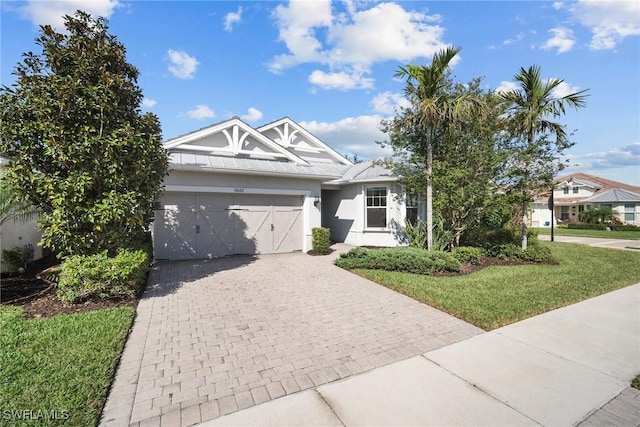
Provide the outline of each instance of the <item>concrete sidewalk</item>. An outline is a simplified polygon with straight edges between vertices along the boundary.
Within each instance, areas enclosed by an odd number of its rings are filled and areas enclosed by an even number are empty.
[[[631,250],[640,251],[640,240],[595,238],[588,237],[568,236],[562,236],[554,235],[554,242],[575,243],[598,247],[602,247],[618,249]],[[539,235],[538,238],[543,241],[550,241],[550,235]]]
[[[579,303],[534,317],[436,350],[309,390],[275,400],[207,422],[201,426],[291,426],[492,425],[542,425],[546,426],[601,425],[640,425],[640,393],[628,387],[630,380],[640,372],[640,283]]]

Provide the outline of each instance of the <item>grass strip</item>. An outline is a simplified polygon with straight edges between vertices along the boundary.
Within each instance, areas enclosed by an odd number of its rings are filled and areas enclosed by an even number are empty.
[[[20,308],[6,306],[0,308],[0,425],[6,423],[13,426],[54,426],[58,425],[89,426],[97,425],[124,343],[136,311],[132,307],[113,308],[78,314],[60,315],[49,318],[24,319]]]
[[[632,240],[640,240],[640,231],[622,231],[590,230],[559,228],[554,228],[554,234],[560,236],[590,237],[597,238],[613,239]],[[541,235],[550,235],[550,230],[549,226],[544,228],[533,228]]]
[[[543,244],[549,246],[554,257],[559,260],[559,265],[493,266],[465,276],[447,277],[437,277],[377,270],[352,270],[361,276],[444,311],[486,330],[494,329],[541,313],[640,282],[640,254],[635,252],[556,242]]]

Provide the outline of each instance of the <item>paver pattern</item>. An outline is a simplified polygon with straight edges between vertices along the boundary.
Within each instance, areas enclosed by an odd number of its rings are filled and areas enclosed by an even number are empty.
[[[629,427],[640,427],[640,390],[630,387],[628,387],[617,396],[578,425],[580,427],[597,427],[606,426]]]
[[[334,266],[331,256],[315,257],[300,253],[250,257],[237,257],[201,261],[167,262],[157,264],[151,274],[102,416],[101,426],[192,425],[290,394],[315,387],[441,347],[483,333],[481,329]]]

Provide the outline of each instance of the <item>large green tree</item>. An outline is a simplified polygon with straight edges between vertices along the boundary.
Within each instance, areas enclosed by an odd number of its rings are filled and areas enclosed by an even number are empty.
[[[461,234],[469,227],[477,225],[478,218],[484,216],[491,205],[501,173],[505,156],[502,142],[502,123],[501,116],[504,112],[504,102],[493,93],[481,89],[482,79],[475,79],[466,84],[455,84],[447,77],[442,85],[441,96],[453,100],[473,100],[474,104],[483,108],[466,108],[465,113],[457,115],[454,121],[442,120],[432,132],[435,142],[432,147],[433,212],[435,217],[441,218],[443,227],[451,232],[451,239],[447,245],[458,245]],[[428,154],[425,149],[423,131],[420,127],[415,128],[414,110],[407,109],[393,119],[385,122],[384,130],[389,134],[389,143],[394,150],[395,160],[392,167],[409,193],[416,195],[426,194],[429,175],[424,167]]]
[[[481,109],[482,101],[469,91],[455,92],[450,91],[449,70],[450,64],[461,49],[456,47],[449,47],[434,54],[430,65],[407,65],[399,67],[394,77],[406,79],[405,95],[412,107],[403,110],[396,118],[383,124],[383,130],[390,135],[388,144],[393,148],[395,158],[403,159],[399,162],[405,164],[396,167],[396,172],[406,173],[410,170],[414,171],[413,176],[424,180],[427,223],[427,247],[430,251],[433,247],[433,207],[434,145],[441,144],[447,129],[454,128],[470,111]],[[397,170],[404,167],[405,171]]]
[[[43,50],[38,55],[28,51],[14,69],[15,83],[0,88],[0,153],[9,159],[5,181],[21,200],[26,200],[36,207],[41,215],[40,223],[43,233],[43,244],[62,255],[94,253],[128,245],[143,234],[149,223],[162,190],[162,182],[168,171],[167,154],[162,145],[159,121],[155,115],[141,112],[142,91],[137,84],[138,70],[126,60],[126,49],[108,30],[108,22],[79,11],[65,18],[66,32],[56,32],[51,26],[43,26],[35,42]]]
[[[527,69],[522,68],[514,77],[519,86],[511,91],[501,92],[501,97],[510,104],[507,113],[509,129],[512,135],[511,146],[511,156],[506,166],[509,186],[517,191],[522,205],[522,249],[527,249],[527,234],[528,208],[535,193],[550,188],[556,173],[564,167],[559,160],[564,151],[573,145],[563,125],[553,120],[565,114],[568,107],[577,109],[586,106],[586,90],[558,96],[558,91],[564,80],[558,79],[542,79],[540,67],[534,65]]]

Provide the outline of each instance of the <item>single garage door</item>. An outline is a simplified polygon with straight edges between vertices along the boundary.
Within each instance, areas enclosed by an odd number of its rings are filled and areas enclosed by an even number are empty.
[[[156,259],[165,259],[176,260],[209,258],[240,254],[260,254],[302,251],[303,239],[302,196],[201,193],[165,193],[162,202],[162,209],[156,211],[154,225],[154,250]]]

